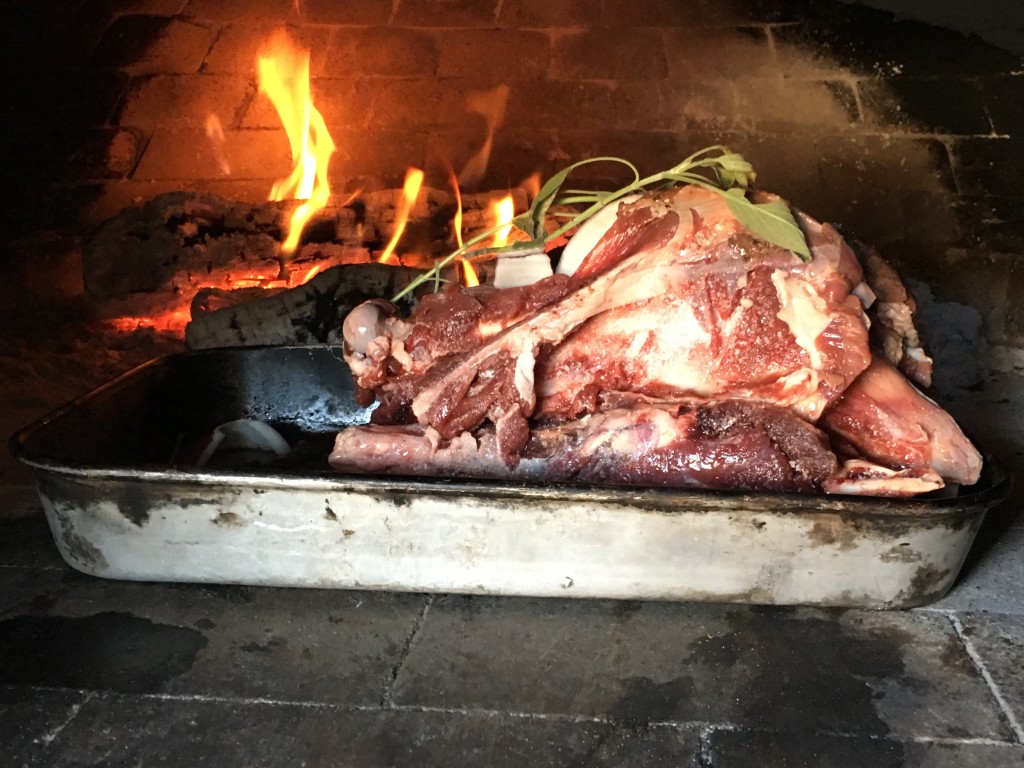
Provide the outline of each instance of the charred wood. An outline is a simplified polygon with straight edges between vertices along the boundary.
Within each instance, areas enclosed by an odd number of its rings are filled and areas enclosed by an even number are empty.
[[[209,282],[211,276],[233,265],[282,278],[317,264],[346,264],[371,261],[392,236],[401,190],[380,190],[363,194],[354,200],[336,200],[309,223],[297,253],[284,259],[279,249],[296,201],[249,203],[229,200],[210,193],[172,192],[154,198],[141,206],[128,208],[102,225],[85,243],[83,251],[83,272],[86,294],[95,299],[122,298],[133,293],[193,290]],[[457,208],[451,192],[426,188],[421,194],[399,247],[398,254],[423,254],[418,257],[399,257],[406,266],[420,266],[430,258],[451,251],[456,241],[451,222]],[[490,224],[487,211],[494,194],[476,194],[463,198],[465,229],[468,236]],[[525,193],[516,189],[518,210],[525,206]]]
[[[289,290],[244,289],[238,292],[209,289],[199,290],[192,304],[192,320],[185,328],[185,340],[190,349],[266,345],[340,343],[340,330],[345,316],[357,305],[371,298],[393,296],[422,272],[416,269],[376,263],[335,266],[315,276],[305,284]]]

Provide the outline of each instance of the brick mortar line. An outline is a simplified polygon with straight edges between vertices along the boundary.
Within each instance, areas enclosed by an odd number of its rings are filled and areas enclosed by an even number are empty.
[[[419,613],[413,620],[411,629],[401,649],[398,659],[386,678],[384,682],[384,689],[381,699],[381,709],[392,710],[396,708],[393,696],[393,691],[399,675],[407,660],[416,639],[419,636],[435,597],[433,594],[427,594],[423,607]]]
[[[203,74],[208,63],[209,56],[224,35],[228,25],[222,24],[215,28],[209,27],[205,27],[214,31],[202,60],[195,74]]]
[[[997,704],[1007,721],[1017,740],[1018,744],[1024,745],[1024,730],[1002,693],[987,667],[980,654],[966,633],[960,618],[954,612],[950,611],[945,614],[969,657],[988,687]]]

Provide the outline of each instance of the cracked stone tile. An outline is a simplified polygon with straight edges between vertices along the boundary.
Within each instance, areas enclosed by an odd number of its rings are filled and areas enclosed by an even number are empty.
[[[88,703],[51,744],[45,756],[49,766],[111,765],[128,766],[158,762],[164,766],[225,765],[270,766],[293,765],[341,765],[371,768],[401,765],[453,768],[586,765],[632,768],[686,768],[699,766],[697,734],[689,729],[638,729],[598,722],[576,722],[557,719],[532,719],[503,714],[347,710],[337,708],[205,700],[109,696]],[[188,749],[172,748],[187,743]]]
[[[785,730],[819,730],[881,736],[896,734],[916,737],[1005,739],[1010,735],[986,687],[946,617],[938,614],[794,609],[712,605],[446,597],[434,602],[396,680],[394,702],[408,706],[471,707],[528,712],[606,716],[633,722],[706,722]]]
[[[965,616],[962,620],[965,634],[985,665],[1006,704],[1014,716],[1019,727],[1024,725],[1024,678],[1020,675],[1024,665],[1024,617],[993,614],[972,613]]]
[[[6,597],[21,600],[7,609],[0,620],[0,682],[126,692],[247,697],[378,706],[424,603],[423,596],[341,591],[131,583],[97,579],[70,572],[25,573],[7,583]]]
[[[75,716],[78,708],[87,698],[88,694],[75,691],[47,690],[30,689],[25,687],[0,685],[0,762],[9,766],[36,765],[48,741]]]
[[[1022,615],[1024,611],[1024,533],[1024,526],[1013,525],[997,528],[986,521],[968,558],[968,563],[954,587],[946,596],[925,608],[961,611],[983,611]]]

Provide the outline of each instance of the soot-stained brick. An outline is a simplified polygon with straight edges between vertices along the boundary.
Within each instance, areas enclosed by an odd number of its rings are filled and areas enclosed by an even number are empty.
[[[852,738],[802,734],[795,738],[789,734],[740,732],[718,732],[711,737],[711,745],[715,768],[747,768],[751,766],[813,766],[817,768],[859,768],[866,765],[875,768],[905,768],[905,749],[903,744],[883,739]]]
[[[303,0],[301,4],[302,15],[306,21],[318,24],[369,25],[383,25],[387,23],[393,11],[393,4],[385,2],[366,2],[366,0]]]
[[[1019,57],[989,44],[976,37],[912,20],[897,20],[889,13],[851,4],[823,3],[831,12],[828,19],[777,27],[773,30],[777,41],[782,45],[798,47],[813,55],[866,75],[924,75],[949,76],[1006,73],[1019,69]]]
[[[335,32],[330,54],[325,63],[325,75],[332,77],[350,77],[354,75],[403,76],[433,76],[437,68],[439,59],[439,48],[436,38],[428,31],[386,27],[376,27],[365,29],[340,29]],[[387,89],[389,84],[380,84],[380,88]]]
[[[663,35],[656,29],[601,29],[576,32],[559,36],[554,47],[552,65],[552,71],[555,77],[571,80],[607,79],[630,80],[658,80],[667,77],[668,68]]]
[[[42,759],[45,746],[44,736],[52,733],[74,715],[75,708],[81,705],[86,694],[75,691],[28,690],[13,687],[0,689],[0,763],[10,766],[35,765],[51,765],[51,761]]]
[[[1021,109],[1021,105],[1024,101],[1024,73],[979,78],[978,83],[987,112],[992,121],[994,131],[998,134],[1007,134],[1019,137],[1024,135],[1024,113]]]
[[[1005,138],[970,138],[957,141],[954,147],[954,167],[957,181],[961,193],[978,195],[983,194],[1020,197],[1021,191],[1021,178],[1020,169],[1024,167],[1024,136]]]
[[[864,81],[858,85],[866,116],[874,122],[906,129],[953,135],[989,134],[991,127],[981,92],[975,80],[963,78],[920,78],[899,77]]]
[[[81,617],[49,616],[16,616],[0,622],[0,683],[11,684],[62,687],[81,689],[113,690],[124,693],[152,693],[162,691],[167,683],[190,669],[198,653],[207,643],[206,637],[196,629],[157,623],[124,612],[105,612]]]
[[[115,19],[103,34],[93,55],[92,63],[97,66],[124,69],[135,75],[147,74],[195,72],[203,62],[214,36],[210,29],[191,22],[159,16],[143,15],[126,15]]]
[[[462,28],[490,27],[494,25],[497,16],[498,4],[495,0],[402,0],[397,6],[393,21],[395,25]]]

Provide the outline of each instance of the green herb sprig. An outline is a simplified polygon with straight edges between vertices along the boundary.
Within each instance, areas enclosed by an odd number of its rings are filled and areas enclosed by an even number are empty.
[[[746,194],[756,177],[753,167],[739,154],[722,145],[715,145],[694,153],[670,169],[642,178],[637,168],[627,160],[615,157],[597,157],[576,162],[559,171],[546,181],[528,210],[512,220],[512,225],[525,234],[529,239],[498,247],[479,246],[505,226],[506,222],[480,233],[434,264],[432,268],[409,283],[393,300],[397,301],[427,282],[433,282],[436,290],[440,285],[442,270],[458,258],[468,259],[488,254],[511,255],[542,252],[545,245],[581,224],[603,208],[630,194],[651,189],[664,189],[687,184],[699,186],[722,194],[732,214],[748,229],[762,239],[791,251],[805,262],[810,261],[811,255],[804,236],[786,203],[780,200],[758,203],[751,201]],[[634,177],[630,183],[614,191],[562,189],[571,173],[585,165],[608,162],[626,166]],[[550,233],[546,230],[548,214],[553,218],[567,220]],[[585,206],[579,213],[551,209],[565,206]]]

